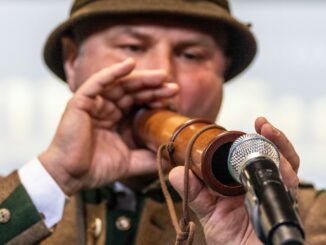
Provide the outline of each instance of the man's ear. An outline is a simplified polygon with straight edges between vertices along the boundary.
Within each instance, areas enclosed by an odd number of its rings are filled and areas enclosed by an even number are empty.
[[[61,40],[63,57],[63,64],[66,77],[66,80],[70,87],[71,91],[75,92],[77,89],[76,79],[75,74],[76,73],[75,66],[76,61],[78,54],[78,49],[77,45],[73,39],[69,37],[62,37]]]

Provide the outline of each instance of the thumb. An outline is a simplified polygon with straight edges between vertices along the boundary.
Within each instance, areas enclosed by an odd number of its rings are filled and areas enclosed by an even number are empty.
[[[211,194],[207,187],[190,171],[189,174],[189,193],[188,198],[191,209],[195,212],[199,219],[203,218],[209,214],[214,210],[216,202],[216,196]],[[169,174],[169,180],[171,184],[183,199],[184,197],[184,167],[179,166],[172,169]]]

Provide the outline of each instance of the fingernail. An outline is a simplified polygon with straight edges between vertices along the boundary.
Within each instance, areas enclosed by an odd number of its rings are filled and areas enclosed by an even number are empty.
[[[166,86],[174,90],[178,90],[179,88],[179,86],[177,84],[173,83],[166,83]]]
[[[126,63],[135,63],[135,60],[132,58],[130,57],[126,59],[123,61]]]

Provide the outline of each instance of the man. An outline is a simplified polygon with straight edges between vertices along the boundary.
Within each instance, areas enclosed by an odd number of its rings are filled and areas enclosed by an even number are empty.
[[[130,132],[130,113],[137,106],[146,106],[152,108],[169,108],[192,118],[201,117],[214,121],[221,106],[223,84],[238,74],[249,65],[256,52],[255,40],[248,27],[230,16],[227,0],[193,1],[185,0],[146,1],[135,0],[76,0],[73,5],[70,18],[53,31],[45,46],[45,61],[52,71],[67,82],[74,95],[68,103],[52,142],[48,148],[34,160],[15,173],[2,180],[0,196],[0,243],[27,244],[38,242],[45,244],[133,244],[170,244],[175,238],[160,192],[152,183],[156,172],[155,153],[136,147]],[[202,226],[195,237],[194,244],[260,244],[243,205],[243,197],[222,198],[212,194],[195,176],[191,175],[190,203]],[[275,128],[264,118],[258,118],[255,123],[256,131],[274,142],[282,155],[280,170],[285,183],[289,189],[296,190],[299,182],[296,174],[299,166],[299,158],[293,147],[282,132]],[[307,240],[313,244],[321,244],[326,241],[323,235],[326,224],[321,222],[319,227],[313,227],[319,212],[325,212],[321,205],[326,201],[325,193],[315,197],[315,192],[308,187],[311,201],[305,200],[311,206],[303,209],[302,214],[307,230]],[[182,184],[183,168],[172,169],[170,183],[182,194]]]

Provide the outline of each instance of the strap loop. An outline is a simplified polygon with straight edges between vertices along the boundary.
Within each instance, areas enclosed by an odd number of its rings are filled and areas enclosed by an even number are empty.
[[[175,245],[191,245],[193,242],[195,230],[195,223],[190,220],[189,203],[189,171],[191,164],[191,153],[194,143],[199,136],[204,132],[210,129],[219,128],[217,125],[212,124],[204,127],[200,130],[194,134],[187,146],[184,165],[185,169],[184,174],[184,188],[183,209],[183,213],[182,217],[178,223],[177,217],[173,201],[169,192],[166,184],[162,165],[163,151],[167,151],[169,157],[174,151],[175,147],[173,142],[166,144],[161,145],[157,153],[157,161],[159,178],[164,196],[167,204],[169,213],[176,233],[176,240]]]

